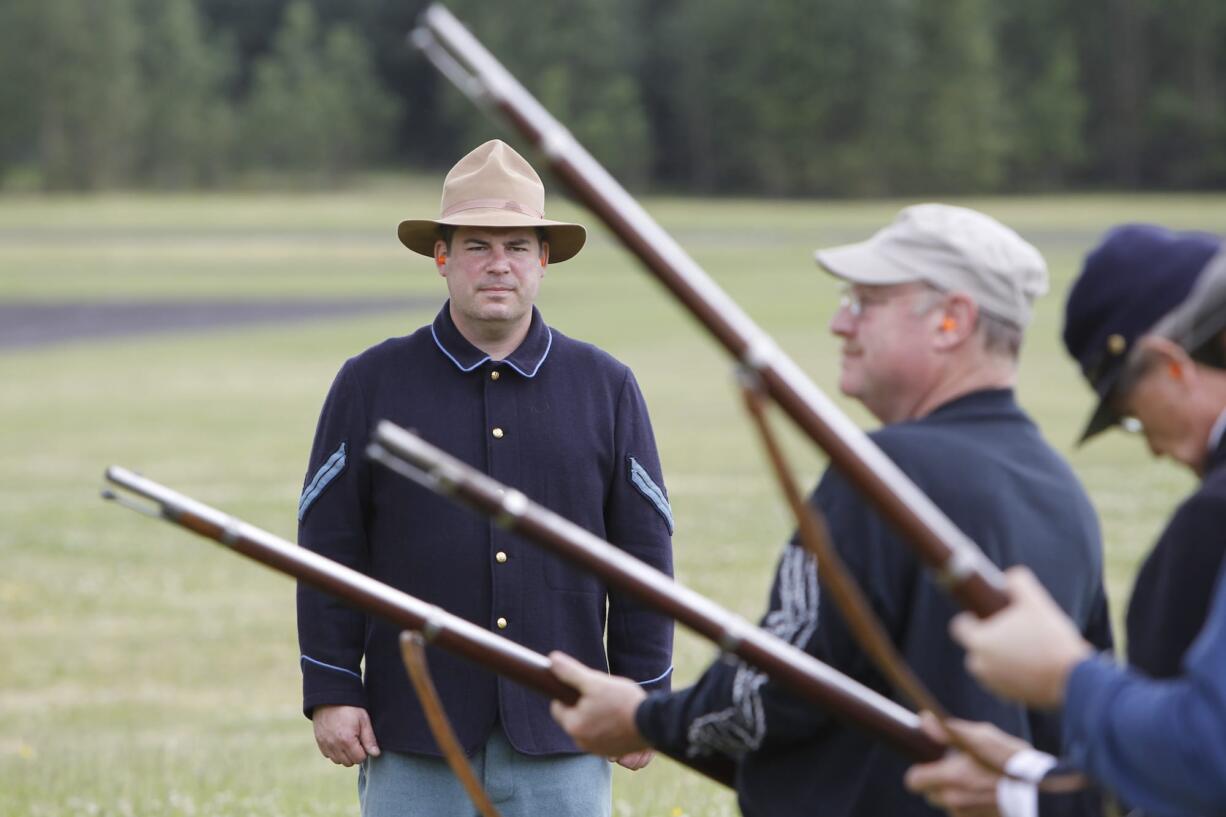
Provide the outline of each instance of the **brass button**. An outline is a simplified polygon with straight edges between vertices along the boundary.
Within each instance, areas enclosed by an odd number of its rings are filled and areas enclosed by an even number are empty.
[[[492,428],[492,434],[495,439],[501,439],[504,437],[504,433],[503,429],[499,427]]]
[[[499,617],[496,622],[498,629],[506,629],[508,625],[507,619],[503,617]]]
[[[507,561],[508,557],[506,553],[502,551],[496,552],[495,558],[498,563],[504,563]]]
[[[490,380],[497,381],[500,377],[500,372],[497,370],[492,370],[490,373]]]

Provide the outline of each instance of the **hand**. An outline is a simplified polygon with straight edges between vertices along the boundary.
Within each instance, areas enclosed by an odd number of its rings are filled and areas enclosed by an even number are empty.
[[[634,719],[635,710],[647,694],[633,681],[594,670],[559,651],[550,654],[552,672],[558,679],[579,691],[581,697],[572,707],[555,700],[551,705],[551,715],[581,749],[591,753],[620,759],[650,747],[638,732]]]
[[[637,771],[645,767],[651,762],[655,755],[654,751],[650,749],[638,751],[623,755],[612,760],[623,767],[632,771]]]
[[[330,705],[315,707],[312,714],[315,738],[321,754],[335,763],[348,767],[363,762],[369,756],[377,757],[380,753],[367,711],[360,707]]]
[[[923,796],[933,806],[947,811],[955,817],[994,817],[998,815],[997,786],[1002,777],[960,751],[952,750],[938,761],[912,766],[905,775],[904,782],[908,789]],[[1002,731],[992,724],[950,720],[948,725],[961,741],[990,762],[1002,769],[1012,755],[1030,747],[1026,742]],[[932,714],[924,711],[921,715],[921,724],[924,731],[935,740],[948,745],[949,737]]]
[[[1065,685],[1073,667],[1093,653],[1093,649],[1081,636],[1073,624],[1026,567],[1014,567],[1005,572],[1011,602],[1007,607],[984,621],[962,612],[951,621],[950,630],[953,638],[967,650],[966,669],[989,689],[1005,697],[1021,701],[1035,707],[1056,708],[1063,702]]]

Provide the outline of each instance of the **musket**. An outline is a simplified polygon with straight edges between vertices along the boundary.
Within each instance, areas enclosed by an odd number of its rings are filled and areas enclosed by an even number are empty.
[[[112,491],[104,491],[103,496],[133,510],[171,522],[344,601],[367,615],[377,616],[407,630],[420,632],[427,641],[549,698],[573,705],[579,698],[578,691],[556,678],[551,671],[549,658],[433,605],[184,495],[122,467],[112,466],[105,473],[106,480],[154,503],[150,509]],[[723,757],[701,758],[679,757],[665,751],[671,758],[726,786],[735,787],[733,762]]]
[[[941,758],[945,749],[922,732],[917,715],[769,632],[754,625],[570,521],[533,502],[521,492],[508,487],[387,420],[378,422],[366,455],[404,477],[491,517],[496,523],[601,577],[607,584],[670,617],[748,663],[837,718],[875,734],[904,755],[920,762]]]
[[[480,106],[491,107],[544,154],[553,172],[573,192],[718,341],[736,362],[757,374],[765,391],[914,548],[919,558],[965,608],[984,618],[1008,604],[1003,574],[963,532],[818,388],[790,357],[766,334],[528,91],[501,64],[444,6],[435,3],[424,11],[409,38],[445,76]]]

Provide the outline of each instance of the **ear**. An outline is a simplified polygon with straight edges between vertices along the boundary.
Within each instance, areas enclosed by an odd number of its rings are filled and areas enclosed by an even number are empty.
[[[540,245],[540,264],[543,270],[547,267],[548,263],[550,248],[548,241],[542,241]]]
[[[439,272],[440,276],[446,277],[445,265],[447,258],[447,245],[441,238],[435,241],[434,250],[434,260]]]
[[[1185,349],[1177,343],[1167,338],[1156,335],[1145,335],[1137,343],[1137,352],[1154,357],[1170,379],[1183,385],[1190,386],[1194,384],[1198,376],[1197,367]]]
[[[974,332],[977,324],[978,308],[975,302],[968,296],[962,293],[951,293],[946,299],[943,307],[936,311],[937,319],[934,341],[937,350],[951,350],[963,344]]]

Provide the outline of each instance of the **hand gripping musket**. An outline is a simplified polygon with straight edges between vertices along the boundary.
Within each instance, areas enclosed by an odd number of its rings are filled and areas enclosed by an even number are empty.
[[[578,691],[560,681],[551,672],[549,659],[545,656],[377,580],[242,521],[123,468],[114,465],[106,470],[107,481],[153,503],[154,507],[148,507],[107,489],[102,496],[139,512],[169,521],[344,601],[368,615],[378,616],[410,631],[418,631],[425,640],[549,698],[572,704],[578,700]],[[734,766],[723,758],[699,759],[670,756],[675,760],[728,787],[734,787]],[[410,652],[410,647],[402,643],[402,649]]]
[[[913,546],[919,557],[965,608],[986,617],[1007,605],[1003,574],[797,366],[546,110],[443,6],[435,4],[424,11],[410,39],[446,77],[479,105],[492,108],[543,152],[552,170],[572,191],[703,325],[738,363],[757,374],[768,394],[816,444],[825,450],[832,462]]]
[[[755,626],[579,526],[538,505],[520,492],[509,488],[388,421],[378,423],[366,454],[377,462],[435,492],[450,497],[493,518],[495,522],[601,577],[606,583],[690,628],[768,675],[837,718],[875,734],[909,758],[926,761],[938,759],[945,750],[920,730],[918,716],[770,633]]]

